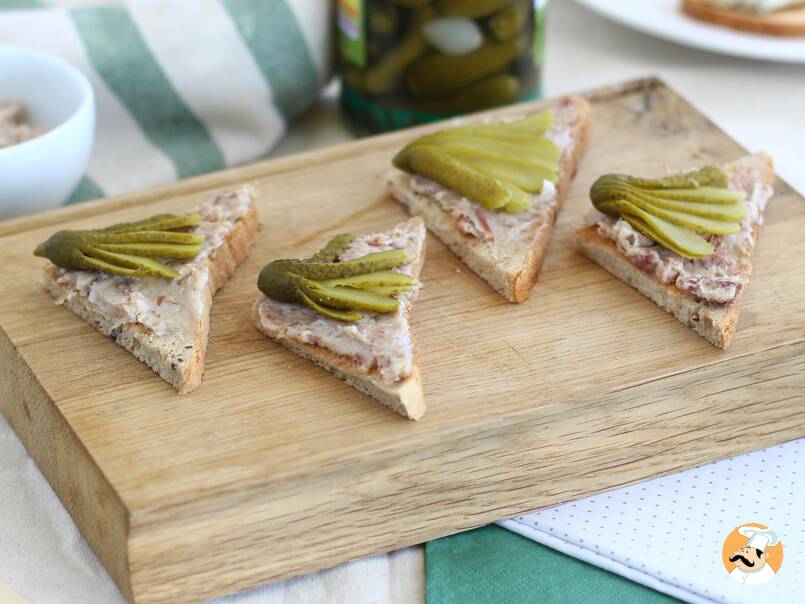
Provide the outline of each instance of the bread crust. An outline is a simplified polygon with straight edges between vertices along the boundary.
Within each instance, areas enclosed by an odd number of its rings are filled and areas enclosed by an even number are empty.
[[[552,234],[558,213],[567,195],[571,183],[577,172],[582,157],[588,147],[591,125],[591,116],[592,110],[590,104],[583,97],[571,97],[572,101],[578,104],[579,110],[579,117],[572,130],[572,137],[574,141],[573,151],[568,159],[560,165],[559,176],[557,187],[557,205],[549,221],[548,228],[542,229],[532,247],[527,254],[523,268],[513,275],[510,287],[511,297],[505,296],[510,302],[521,303],[526,300],[537,280]]]
[[[613,241],[599,234],[595,224],[575,232],[575,245],[589,258],[621,280],[652,300],[660,307],[672,314],[683,324],[693,329],[718,348],[725,349],[734,335],[740,310],[740,296],[733,304],[726,306],[699,302],[672,284],[667,285],[636,267],[619,251]]]
[[[729,346],[736,330],[744,292],[740,292],[733,303],[724,305],[700,301],[672,284],[666,284],[635,266],[617,247],[616,243],[600,234],[596,225],[591,225],[578,230],[575,234],[574,240],[577,247],[582,253],[618,278],[652,300],[659,306],[676,317],[680,322],[694,330],[719,349],[725,349]],[[775,181],[771,157],[764,153],[760,153],[723,166],[727,172],[733,170],[741,161],[754,163],[760,172],[760,180],[763,184],[770,185]],[[752,237],[757,241],[760,229],[755,225]]]
[[[92,312],[86,305],[86,299],[77,295],[65,300],[64,307],[105,335],[111,337],[114,341],[156,372],[164,380],[169,383],[181,394],[187,394],[199,386],[202,379],[209,328],[209,314],[214,294],[231,276],[238,265],[247,257],[259,230],[257,203],[252,203],[249,212],[240,219],[227,235],[221,245],[214,250],[206,260],[210,278],[200,293],[202,297],[202,309],[200,320],[196,323],[192,358],[184,359],[184,348],[162,336],[158,336],[145,329],[143,325],[132,323],[117,327],[104,317]],[[44,286],[56,298],[62,297],[64,290],[56,281],[58,276],[56,268],[50,265],[45,268]]]
[[[783,37],[798,37],[805,36],[805,7],[799,7],[781,10],[768,13],[754,13],[750,11],[732,9],[719,6],[705,0],[682,0],[682,11],[690,16],[703,21],[730,28],[748,32]]]
[[[376,372],[365,372],[358,369],[352,361],[318,345],[302,343],[290,338],[269,336],[298,355],[311,361],[363,393],[371,397],[398,414],[408,419],[419,420],[426,412],[418,355],[415,351],[413,371],[410,376],[398,383],[390,384],[381,380]],[[259,310],[262,299],[258,299],[253,306],[252,316],[257,328],[265,334],[260,325]]]
[[[207,286],[204,290],[204,310],[201,314],[201,320],[196,332],[196,339],[193,350],[195,355],[179,375],[177,381],[178,385],[171,382],[180,394],[187,394],[199,386],[202,380],[209,330],[209,319],[213,296],[230,278],[238,266],[246,259],[257,237],[260,226],[256,202],[252,204],[249,212],[238,221],[221,244],[207,259],[210,278]]]
[[[411,190],[403,172],[395,171],[389,176],[388,183],[389,192],[413,215],[422,216],[429,230],[454,252],[467,266],[481,277],[502,296],[510,302],[520,303],[526,300],[536,282],[553,230],[557,214],[564,200],[589,141],[591,118],[591,107],[583,97],[570,97],[559,102],[576,104],[579,117],[572,126],[573,152],[561,160],[557,184],[557,204],[524,256],[523,264],[513,268],[502,267],[488,251],[489,243],[462,233],[458,230],[452,217],[426,197]]]
[[[418,352],[414,343],[414,356],[412,373],[405,379],[395,383],[389,383],[382,380],[377,371],[365,371],[355,365],[354,361],[318,345],[299,342],[290,338],[269,335],[263,330],[258,310],[266,296],[260,295],[252,306],[252,318],[258,330],[270,338],[282,344],[300,356],[313,362],[366,395],[371,397],[405,418],[413,420],[419,420],[426,412]],[[424,241],[416,263],[412,267],[412,275],[418,279],[425,259],[425,246]],[[416,229],[422,224],[422,218],[413,218],[409,220]],[[410,319],[411,305],[406,306],[406,318]]]

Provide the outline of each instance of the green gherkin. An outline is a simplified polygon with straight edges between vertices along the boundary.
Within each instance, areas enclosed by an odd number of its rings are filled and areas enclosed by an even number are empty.
[[[406,87],[416,98],[427,99],[445,98],[456,94],[471,85],[502,70],[516,58],[521,51],[520,46],[514,41],[500,43],[488,42],[471,52],[463,55],[449,55],[438,53],[430,54],[408,67],[405,78]]]
[[[412,289],[415,283],[414,277],[391,270],[411,261],[403,250],[391,250],[369,254],[352,260],[341,262],[337,260],[355,239],[353,235],[346,234],[337,236],[309,259],[282,259],[271,262],[262,269],[258,278],[258,288],[268,297],[281,302],[302,303],[325,317],[343,321],[356,321],[363,316],[361,311],[388,313],[396,311],[399,303],[395,295]]]
[[[408,28],[394,48],[382,57],[378,62],[367,69],[361,79],[353,75],[349,84],[358,84],[360,89],[372,94],[383,94],[392,90],[400,84],[404,73],[408,66],[427,51],[428,45],[421,32],[423,26],[436,14],[433,8],[420,0],[408,0],[409,6],[424,5],[415,10]]]
[[[438,7],[447,15],[474,18],[483,17],[504,8],[510,0],[437,0]]]
[[[60,230],[38,246],[33,254],[46,258],[61,268],[84,270],[97,270],[112,274],[131,277],[148,275],[173,279],[179,276],[179,272],[172,266],[156,259],[186,260],[193,258],[201,251],[204,240],[203,236],[182,231],[199,225],[200,217],[197,213],[185,215],[162,214],[136,222],[116,224],[106,228],[91,230]]]
[[[500,41],[505,41],[514,38],[524,27],[528,21],[531,7],[527,0],[519,0],[502,9],[489,20],[489,28],[496,39]]]
[[[557,182],[561,149],[543,134],[552,126],[552,114],[548,111],[510,122],[462,125],[420,137],[403,148],[393,159],[393,165],[399,169],[431,179],[489,210],[500,210],[513,213],[527,211],[533,204],[532,194],[540,194],[544,181]]]
[[[343,253],[347,250],[349,246],[354,240],[355,236],[351,234],[341,234],[330,240],[324,247],[311,257],[310,261],[317,262],[323,262],[328,263],[333,262]]]
[[[687,258],[693,259],[708,256],[714,253],[714,248],[701,234],[728,235],[740,232],[740,224],[747,216],[745,199],[742,193],[728,189],[729,180],[725,172],[716,166],[708,166],[697,170],[656,179],[644,179],[618,174],[610,174],[600,177],[593,185],[590,192],[591,202],[601,212],[624,219],[640,232],[653,240]]]

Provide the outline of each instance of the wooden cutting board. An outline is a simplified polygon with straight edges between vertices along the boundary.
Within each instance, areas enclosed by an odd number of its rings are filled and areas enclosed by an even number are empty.
[[[736,337],[729,351],[719,351],[650,302],[575,252],[569,242],[589,207],[586,191],[600,173],[618,171],[648,175],[737,158],[744,150],[663,83],[647,79],[590,93],[594,120],[591,145],[564,206],[539,281],[527,304],[508,305],[431,236],[428,240],[423,292],[413,312],[429,411],[421,422],[406,421],[255,331],[249,317],[259,267],[274,257],[307,256],[336,232],[387,229],[406,215],[385,193],[382,177],[395,150],[422,130],[400,132],[298,156],[235,169],[120,198],[91,203],[0,224],[0,328],[0,407],[125,595],[138,602],[194,601],[330,566],[365,555],[411,545],[531,510],[805,435],[805,279],[805,201],[782,181],[777,183]],[[202,387],[183,398],[121,348],[51,301],[36,282],[42,261],[31,256],[34,245],[59,227],[95,227],[165,211],[187,211],[212,191],[250,180],[258,182],[263,230],[250,257],[218,295],[213,308],[206,371]],[[538,103],[499,111],[513,114],[541,108]]]

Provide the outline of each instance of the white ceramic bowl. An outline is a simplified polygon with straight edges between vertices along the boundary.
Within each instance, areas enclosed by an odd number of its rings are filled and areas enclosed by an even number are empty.
[[[95,102],[92,87],[82,73],[58,57],[18,47],[0,45],[0,101],[17,100],[24,104],[29,124],[47,129],[47,133],[16,145],[0,149],[0,219],[47,210],[60,206],[75,188],[84,173],[93,141],[95,125]]]

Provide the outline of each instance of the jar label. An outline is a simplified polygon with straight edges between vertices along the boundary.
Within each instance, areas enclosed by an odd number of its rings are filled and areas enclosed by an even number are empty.
[[[337,19],[339,34],[339,43],[341,56],[361,68],[365,68],[366,60],[366,50],[364,30],[364,0],[338,0]]]

